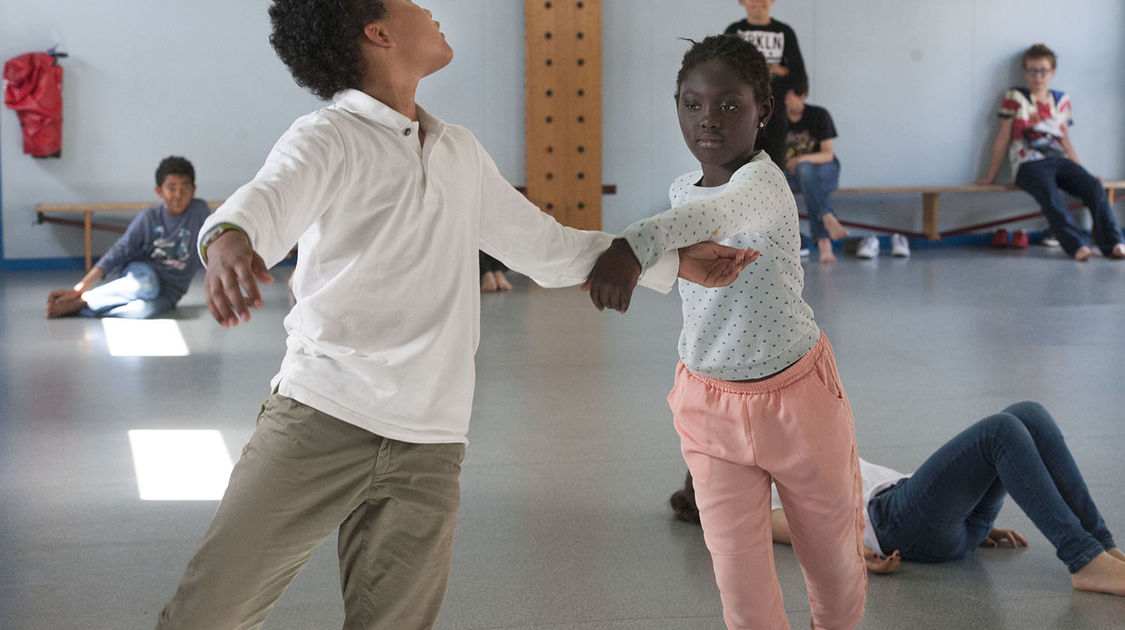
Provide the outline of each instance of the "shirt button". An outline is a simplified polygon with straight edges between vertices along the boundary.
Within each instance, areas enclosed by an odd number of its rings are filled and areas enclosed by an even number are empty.
[[[411,128],[407,128],[403,130],[403,135],[406,136],[410,136],[412,132],[412,130]]]

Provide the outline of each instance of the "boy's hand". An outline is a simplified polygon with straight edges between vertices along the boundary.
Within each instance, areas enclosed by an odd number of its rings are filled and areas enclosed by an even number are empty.
[[[706,241],[679,249],[679,277],[705,287],[718,287],[730,285],[745,267],[752,263],[760,256],[760,252],[751,248],[743,250],[726,246],[714,242]]]
[[[592,302],[599,311],[609,308],[625,313],[628,309],[632,295],[642,271],[640,263],[625,239],[617,238],[611,244],[598,258],[590,274],[582,288],[589,291]]]
[[[250,319],[249,307],[261,308],[262,302],[257,283],[271,284],[273,280],[260,256],[254,252],[245,236],[239,230],[228,230],[207,246],[208,263],[206,267],[205,292],[208,307],[214,319],[224,327],[231,327]]]

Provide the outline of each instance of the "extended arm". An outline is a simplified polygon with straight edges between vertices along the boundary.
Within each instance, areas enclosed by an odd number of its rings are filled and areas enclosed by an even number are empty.
[[[735,172],[725,190],[719,194],[683,204],[629,226],[622,234],[632,248],[643,268],[648,268],[665,252],[703,241],[720,241],[741,232],[758,232],[782,242],[787,238],[791,238],[795,247],[797,236],[797,209],[791,193],[780,172],[772,162],[755,160]]]
[[[254,180],[241,187],[207,219],[200,231],[200,244],[213,235],[212,228],[225,224],[237,228],[223,232],[200,253],[207,268],[204,290],[212,316],[225,327],[250,319],[250,307],[261,308],[261,297],[256,284],[273,282],[266,270],[286,256],[300,236],[324,212],[348,175],[341,136],[331,123],[322,119],[304,118],[297,121],[275,145]]]

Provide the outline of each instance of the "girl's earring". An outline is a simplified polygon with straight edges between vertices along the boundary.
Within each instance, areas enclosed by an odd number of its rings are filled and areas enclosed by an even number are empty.
[[[759,128],[764,128],[764,122],[760,122],[759,124]]]

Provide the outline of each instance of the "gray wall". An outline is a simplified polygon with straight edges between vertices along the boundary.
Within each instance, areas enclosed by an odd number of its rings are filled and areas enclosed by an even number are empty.
[[[318,102],[295,86],[269,47],[265,0],[172,2],[141,0],[95,3],[58,0],[10,0],[0,4],[0,60],[55,45],[72,55],[65,61],[63,158],[39,161],[23,155],[15,113],[0,111],[0,161],[4,257],[9,260],[79,256],[82,250],[80,229],[33,224],[35,203],[153,200],[151,173],[162,156],[182,153],[196,164],[200,196],[222,199],[254,174],[275,139],[295,117],[316,107]],[[1120,0],[1081,0],[1060,10],[1058,2],[1027,0],[1017,14],[1003,0],[950,0],[926,3],[879,0],[829,2],[779,0],[773,14],[796,28],[811,75],[811,101],[828,107],[837,122],[843,186],[967,183],[982,173],[995,125],[993,112],[1004,87],[1019,81],[1017,54],[1030,43],[1044,40],[1061,56],[1055,84],[1072,95],[1077,123],[1071,135],[1085,165],[1107,178],[1125,178],[1125,144],[1122,130],[1125,6]],[[604,228],[614,231],[663,207],[670,179],[694,166],[678,132],[671,96],[685,37],[700,39],[742,16],[735,0],[604,0],[604,182],[617,185],[618,194],[604,198]],[[452,65],[424,82],[418,100],[437,115],[472,128],[513,183],[523,183],[523,3],[518,0],[432,0],[422,3],[432,9],[457,54]],[[891,198],[842,198],[836,203],[842,217],[920,229],[916,200]],[[1029,197],[1006,194],[943,199],[943,228],[1005,212],[1035,209]],[[100,233],[95,248],[102,252],[116,235]]]

